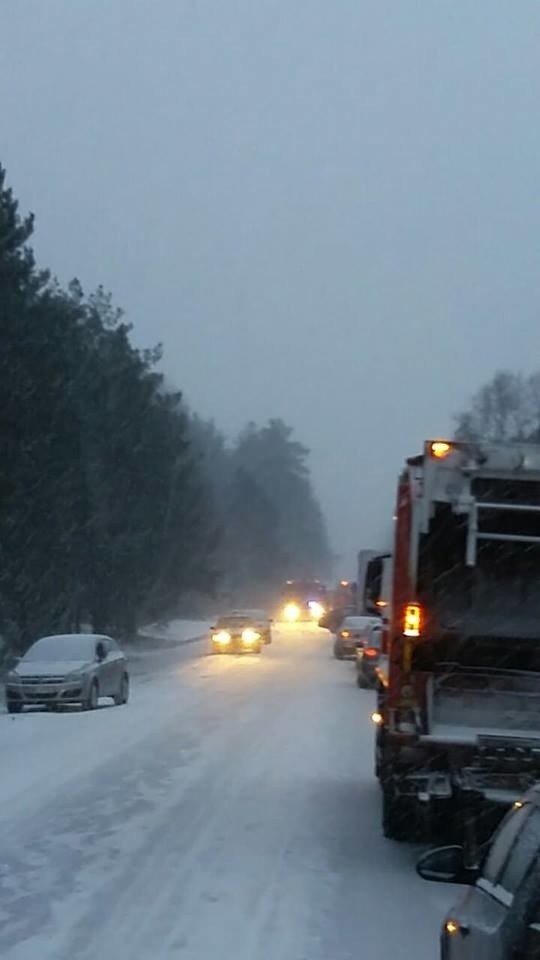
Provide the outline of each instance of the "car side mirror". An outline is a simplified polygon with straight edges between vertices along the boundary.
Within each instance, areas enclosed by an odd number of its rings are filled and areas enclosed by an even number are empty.
[[[419,876],[423,879],[438,882],[470,884],[476,879],[476,871],[466,868],[464,860],[464,847],[456,845],[451,845],[437,848],[427,852],[417,862],[416,869]]]
[[[105,660],[107,656],[107,651],[104,645],[99,642],[96,646],[96,658],[99,663]]]
[[[540,960],[540,923],[531,923],[528,927],[526,931],[523,947],[518,947],[512,955],[512,960]]]

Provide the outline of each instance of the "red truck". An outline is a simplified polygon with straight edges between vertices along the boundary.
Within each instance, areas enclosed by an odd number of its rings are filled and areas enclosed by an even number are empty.
[[[455,834],[467,837],[496,820],[540,775],[540,445],[456,442],[426,441],[422,454],[409,458],[399,479],[392,560],[392,587],[378,675],[376,723],[376,772],[382,786],[382,818],[384,835],[399,840],[427,838],[443,824]]]

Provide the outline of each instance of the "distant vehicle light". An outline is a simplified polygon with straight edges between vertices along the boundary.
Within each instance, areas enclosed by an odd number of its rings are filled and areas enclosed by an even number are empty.
[[[300,609],[298,605],[294,603],[289,603],[284,606],[283,615],[286,620],[290,622],[294,622],[299,619],[300,613]]]
[[[246,645],[250,645],[256,643],[260,638],[260,634],[256,631],[251,628],[246,628],[242,633],[242,640]]]
[[[430,444],[430,448],[432,456],[437,459],[443,459],[449,455],[452,450],[452,446],[449,442],[445,441],[435,441]]]
[[[404,614],[403,629],[404,636],[408,637],[415,638],[420,636],[422,618],[420,605],[416,603],[411,603],[406,606]]]
[[[342,587],[346,587],[349,585],[349,581],[347,580],[341,580],[340,582],[340,586]]]
[[[379,608],[384,608],[388,605],[387,602],[388,601],[381,600],[377,600],[375,605]]]
[[[343,638],[349,638],[351,634],[350,635],[350,631],[346,630],[342,630],[344,631],[341,631],[340,636]]]
[[[381,725],[383,722],[383,717],[381,713],[377,711],[374,711],[371,715],[371,719],[374,724],[377,725]]]
[[[456,920],[450,919],[445,922],[445,931],[450,935],[456,935],[460,930],[460,925]]]
[[[366,647],[363,651],[364,656],[369,657],[375,657],[377,656],[379,652],[377,648],[371,647]]]
[[[524,806],[523,802],[518,800],[519,801],[515,801],[513,805],[513,809],[520,809]]]
[[[314,619],[320,619],[324,614],[326,612],[324,606],[320,603],[316,601],[309,601],[308,606],[311,614]]]
[[[223,630],[213,635],[213,641],[214,641],[221,645],[226,645],[230,644],[231,640],[231,636],[228,632]]]

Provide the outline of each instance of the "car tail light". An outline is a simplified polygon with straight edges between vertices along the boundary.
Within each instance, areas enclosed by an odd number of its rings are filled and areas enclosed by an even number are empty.
[[[416,603],[408,603],[405,608],[403,620],[403,632],[405,637],[419,637],[421,632],[422,622],[422,609],[420,605]]]
[[[371,657],[376,657],[378,654],[378,649],[373,647],[368,647],[364,648],[364,656]]]

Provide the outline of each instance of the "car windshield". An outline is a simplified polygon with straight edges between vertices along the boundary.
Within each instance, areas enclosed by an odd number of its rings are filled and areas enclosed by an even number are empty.
[[[96,638],[86,635],[61,635],[45,637],[37,641],[26,653],[22,659],[25,662],[85,661],[85,662],[93,660],[95,655]]]
[[[226,628],[230,629],[239,628],[247,625],[252,622],[252,618],[245,616],[240,617],[226,617],[219,620],[217,624],[218,628]]]

